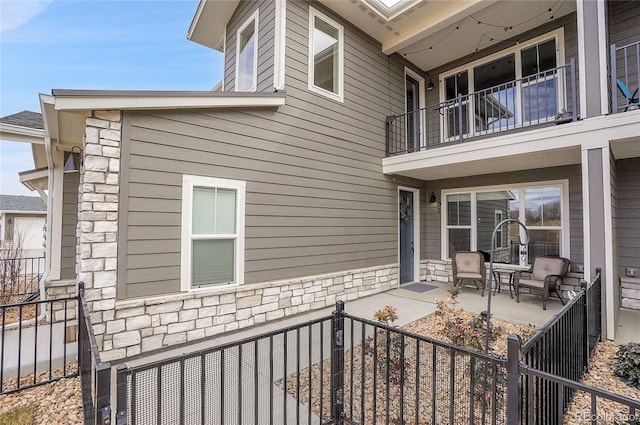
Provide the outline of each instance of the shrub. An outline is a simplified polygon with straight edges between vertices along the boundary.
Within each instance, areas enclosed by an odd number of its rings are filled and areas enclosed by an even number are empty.
[[[32,405],[20,405],[0,414],[0,425],[30,425],[34,424],[35,418],[35,407]]]
[[[620,347],[614,359],[614,374],[619,377],[628,385],[640,389],[640,344],[636,343],[629,343]]]
[[[386,306],[382,309],[374,312],[373,318],[379,322],[389,326],[393,326],[395,321],[398,319],[397,311],[394,307],[390,306]]]

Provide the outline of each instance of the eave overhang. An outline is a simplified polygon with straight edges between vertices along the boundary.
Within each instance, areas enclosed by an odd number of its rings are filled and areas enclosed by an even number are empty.
[[[5,140],[23,142],[34,144],[44,144],[45,130],[43,129],[37,129],[10,124],[0,123],[0,139]]]
[[[54,109],[60,111],[120,110],[191,109],[224,108],[278,107],[284,105],[286,96],[285,92],[265,93],[197,91],[107,91],[81,90],[61,90],[57,89],[52,91]]]
[[[223,44],[225,35],[226,27],[234,12],[241,0],[200,0],[199,4],[187,34],[187,39],[222,52],[224,48]]]

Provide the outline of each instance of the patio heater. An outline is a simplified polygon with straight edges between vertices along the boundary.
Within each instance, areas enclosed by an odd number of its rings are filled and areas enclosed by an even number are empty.
[[[509,223],[516,223],[524,229],[525,235],[525,240],[520,242],[521,245],[527,245],[529,241],[529,236],[527,227],[523,223],[516,219],[509,218],[502,221],[496,225],[493,231],[491,241],[490,260],[489,277],[488,290],[489,288],[488,299],[488,304],[486,314],[486,321],[487,323],[485,339],[485,354],[488,354],[489,350],[490,323],[491,313],[492,285],[495,239],[497,230],[504,224]]]

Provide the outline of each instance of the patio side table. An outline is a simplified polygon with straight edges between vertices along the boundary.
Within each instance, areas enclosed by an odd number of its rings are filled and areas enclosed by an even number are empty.
[[[494,293],[500,293],[500,289],[503,284],[502,277],[506,277],[508,282],[511,299],[513,299],[513,292],[512,290],[515,271],[514,269],[503,269],[499,268],[493,270],[494,278],[496,282],[496,285],[494,289]]]

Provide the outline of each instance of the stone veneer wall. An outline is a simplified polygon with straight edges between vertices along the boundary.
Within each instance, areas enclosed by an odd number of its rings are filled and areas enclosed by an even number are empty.
[[[420,278],[423,282],[429,280],[441,282],[453,282],[453,274],[451,260],[429,260],[422,260],[420,267]],[[568,291],[572,290],[577,293],[580,291],[580,283],[583,278],[583,274],[581,273],[569,272],[563,279],[560,289],[562,296],[565,300],[568,300]],[[489,273],[489,269],[487,266],[487,273]],[[497,267],[494,262],[494,268]]]
[[[640,278],[625,277],[621,277],[620,281],[621,287],[621,306],[628,309],[640,310]]]
[[[121,113],[117,111],[96,111],[86,121],[84,156],[84,170],[80,177],[78,205],[78,239],[77,258],[78,280],[85,282],[85,293],[91,312],[91,318],[103,361],[111,361],[184,343],[310,310],[334,305],[337,299],[350,300],[398,287],[398,268],[396,264],[282,281],[216,288],[157,297],[123,300],[116,300],[118,209],[121,127]]]
[[[45,300],[60,300],[76,296],[77,292],[76,281],[71,279],[45,282]],[[57,322],[66,320],[72,320],[76,318],[76,302],[67,302],[66,307],[66,317],[65,314],[65,302],[55,302],[50,304],[46,304],[51,311],[47,311],[48,319],[53,322]]]

